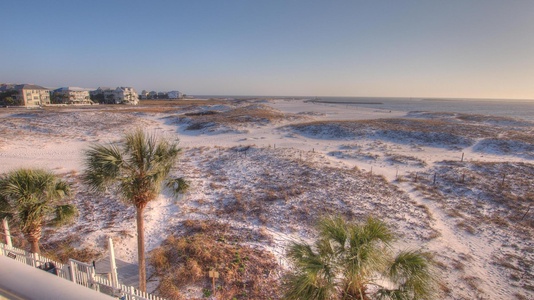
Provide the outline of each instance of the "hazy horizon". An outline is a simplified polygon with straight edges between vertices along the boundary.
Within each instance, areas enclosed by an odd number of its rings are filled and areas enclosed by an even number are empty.
[[[132,86],[137,90],[178,91],[192,95],[280,95],[338,97],[389,97],[499,99],[534,99],[534,1],[508,1],[486,0],[460,1],[340,1],[332,2],[295,0],[291,1],[155,1],[149,2],[110,1],[25,1],[10,5],[9,12],[0,21],[4,47],[0,48],[0,55],[4,58],[0,75],[0,82],[31,83],[51,87],[74,86],[89,88],[101,86]]]

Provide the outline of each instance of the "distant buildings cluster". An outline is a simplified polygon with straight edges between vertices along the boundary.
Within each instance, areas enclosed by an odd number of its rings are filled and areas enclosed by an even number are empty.
[[[0,105],[5,106],[25,106],[30,107],[59,104],[89,105],[96,104],[124,104],[137,105],[140,99],[183,99],[184,95],[180,91],[160,92],[143,90],[139,96],[133,87],[118,87],[114,88],[104,87],[100,87],[95,90],[76,87],[64,87],[52,90],[38,85],[30,84],[14,84],[0,83]]]
[[[183,99],[185,95],[179,91],[161,92],[151,91],[149,92],[145,90],[143,90],[139,96],[140,99]]]
[[[57,104],[76,104],[80,105],[101,104],[126,104],[137,105],[139,101],[138,95],[135,89],[131,87],[118,87],[114,89],[100,87],[96,90],[92,91],[89,89],[74,87],[64,87],[52,90],[38,85],[30,84],[0,84],[0,104],[11,106],[39,106]]]

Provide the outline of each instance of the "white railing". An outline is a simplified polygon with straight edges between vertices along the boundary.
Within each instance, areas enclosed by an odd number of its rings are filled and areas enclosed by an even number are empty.
[[[24,250],[9,246],[0,242],[0,254],[11,258],[19,262],[35,267],[45,269],[46,263],[53,264],[55,270],[48,271],[55,274],[59,277],[72,281],[80,285],[105,293],[123,300],[165,300],[163,298],[147,293],[141,291],[132,286],[128,286],[118,283],[114,283],[110,273],[102,275],[96,273],[93,265],[70,259],[68,264],[64,264],[54,261],[35,253],[30,253]]]

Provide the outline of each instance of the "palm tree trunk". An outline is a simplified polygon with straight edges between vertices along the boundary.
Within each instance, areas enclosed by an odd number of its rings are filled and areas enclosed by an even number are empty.
[[[139,290],[146,292],[146,262],[145,258],[144,235],[144,220],[143,218],[144,206],[142,207],[137,207],[136,210],[137,232],[138,234],[138,254],[139,276]]]
[[[27,232],[23,232],[26,239],[30,244],[31,248],[30,252],[40,254],[39,242],[41,234],[41,229],[39,226],[38,228],[34,228],[33,230]]]

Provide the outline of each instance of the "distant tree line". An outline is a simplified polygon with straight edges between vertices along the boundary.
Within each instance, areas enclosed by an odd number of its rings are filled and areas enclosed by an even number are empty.
[[[18,91],[14,90],[8,90],[6,91],[0,92],[0,105],[5,106],[14,106],[21,105],[20,101],[18,100],[16,100],[16,96],[18,93]]]

